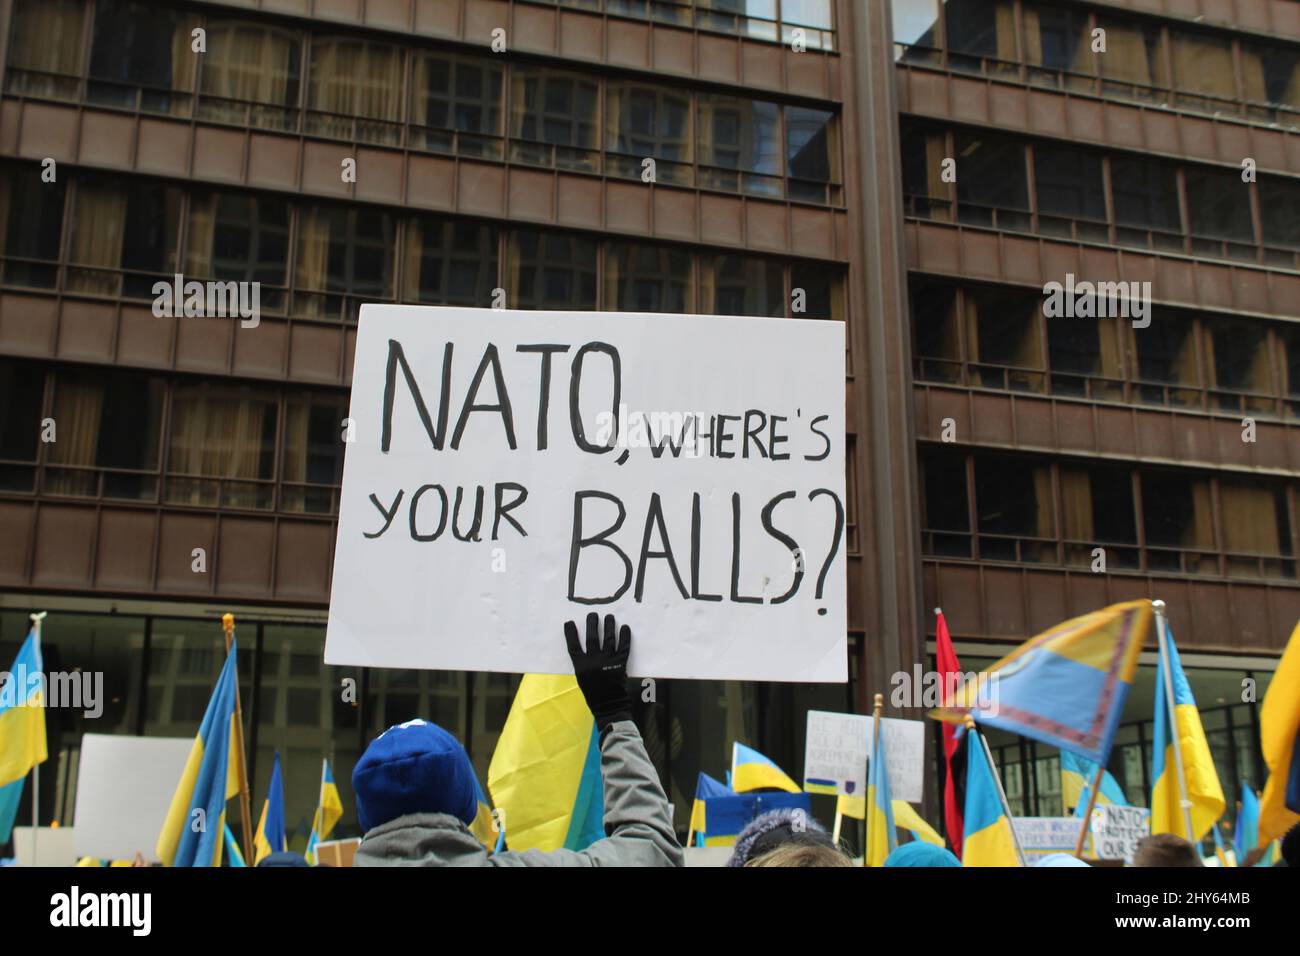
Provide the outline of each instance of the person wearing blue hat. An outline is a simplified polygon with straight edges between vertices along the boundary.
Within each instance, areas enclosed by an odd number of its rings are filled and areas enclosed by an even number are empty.
[[[359,822],[365,833],[354,859],[354,866],[683,866],[684,854],[673,829],[669,804],[633,719],[626,675],[632,633],[627,625],[618,628],[612,615],[604,616],[602,642],[600,617],[592,612],[586,618],[586,647],[579,642],[576,623],[567,621],[564,630],[577,681],[595,721],[599,738],[607,836],[581,851],[563,850],[489,853],[469,828],[478,811],[476,778],[469,758],[459,740],[436,724],[418,718],[391,727],[369,744],[352,774]]]
[[[885,867],[961,867],[961,863],[955,855],[947,849],[921,840],[913,840],[899,846],[888,855],[883,865]]]

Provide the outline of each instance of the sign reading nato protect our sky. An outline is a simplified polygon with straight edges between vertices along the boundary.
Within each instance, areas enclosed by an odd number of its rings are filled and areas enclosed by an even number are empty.
[[[844,328],[835,321],[620,313],[567,313],[365,305],[359,323],[325,659],[335,665],[570,674],[562,622],[611,611],[634,631],[630,671],[636,676],[824,682],[846,681]]]

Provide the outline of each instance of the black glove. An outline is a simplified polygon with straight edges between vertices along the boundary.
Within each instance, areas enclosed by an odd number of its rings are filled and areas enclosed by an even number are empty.
[[[631,703],[627,687],[627,667],[631,638],[630,628],[625,624],[619,630],[615,641],[616,623],[613,615],[605,615],[603,647],[600,637],[599,615],[591,611],[586,618],[586,650],[580,645],[576,623],[571,621],[564,624],[565,637],[578,685],[594,717],[598,733],[616,721],[631,719]]]

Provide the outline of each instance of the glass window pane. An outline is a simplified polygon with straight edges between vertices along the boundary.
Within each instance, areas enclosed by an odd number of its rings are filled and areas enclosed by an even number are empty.
[[[277,420],[277,402],[275,394],[245,386],[221,386],[205,384],[179,384],[174,387],[168,455],[168,478],[166,500],[171,503],[265,509],[273,506],[272,489],[268,483],[274,474],[274,457]]]
[[[1106,207],[1102,161],[1100,155],[1070,147],[1056,146],[1043,142],[1034,144],[1034,170],[1039,214],[1073,220],[1088,220],[1101,223],[1106,221]]]
[[[773,175],[781,175],[779,120],[779,108],[775,103],[701,93],[697,98],[698,109],[697,138],[701,163],[726,169]]]
[[[343,443],[343,422],[347,415],[347,399],[343,396],[303,393],[286,395],[283,446],[281,508],[288,511],[330,514],[337,512],[337,490],[341,486],[344,448]]]
[[[784,316],[786,312],[784,293],[783,269],[778,261],[746,256],[726,254],[704,257],[701,261],[701,274],[702,312],[706,314],[727,315]]]
[[[345,139],[357,138],[375,142],[397,143],[401,139],[400,122],[404,113],[403,50],[392,45],[362,40],[317,36],[312,38],[309,62],[307,101],[312,114],[307,125],[308,132]]]
[[[843,272],[836,268],[815,263],[796,261],[791,263],[791,313],[796,317],[843,321],[846,317],[846,311]],[[795,312],[795,297],[801,293],[804,307],[801,312]]]
[[[6,284],[51,288],[56,284],[66,189],[64,181],[45,183],[40,180],[41,166],[16,164],[0,167],[0,278]]]
[[[1214,549],[1213,521],[1209,481],[1200,477],[1168,471],[1152,471],[1141,474],[1144,527],[1148,546],[1169,548]]]
[[[1253,102],[1284,106],[1294,110],[1300,110],[1300,51],[1290,48],[1242,41],[1241,46],[1245,97]]]
[[[637,157],[688,163],[692,160],[689,93],[653,85],[615,80],[607,83],[605,105],[605,146],[607,150]]]
[[[985,58],[993,60],[1012,61],[1016,59],[1016,35],[1013,4],[1006,0],[947,0],[944,7],[950,53],[961,54],[963,58]]]
[[[493,136],[501,135],[503,68],[501,64],[486,60],[452,57],[442,53],[417,55],[414,65],[414,97],[412,122],[422,126]]]
[[[1089,20],[1087,11],[1066,6],[1051,6],[1036,4],[1025,4],[1023,12],[1027,63],[1047,70],[1080,73],[1092,73],[1094,58],[1088,26]]]
[[[157,471],[158,463],[164,387],[162,379],[145,375],[85,370],[67,370],[55,376],[53,414],[59,439],[49,445],[45,490],[53,494],[95,496],[100,493],[100,476],[88,468],[114,469],[102,476],[104,497],[151,500],[157,496],[156,477],[134,473]]]
[[[139,109],[189,115],[189,96],[172,94],[192,91],[198,61],[191,49],[191,29],[199,24],[199,16],[184,11],[131,0],[97,0],[91,48],[89,97],[94,102]]]
[[[1156,24],[1133,20],[1122,20],[1099,17],[1098,24],[1106,34],[1106,52],[1098,56],[1103,77],[1124,84],[1147,88],[1168,86],[1161,49],[1160,27]]]
[[[627,311],[681,313],[691,311],[690,291],[691,257],[688,252],[676,248],[656,245],[610,242],[605,250],[606,308]]]
[[[490,303],[493,289],[497,286],[499,229],[493,225],[431,217],[418,217],[407,221],[404,278],[404,297],[406,301],[434,304],[484,306]]]
[[[212,18],[206,24],[207,52],[203,54],[201,118],[282,129],[295,129],[300,93],[301,36],[297,32],[240,21]]]
[[[975,134],[962,132],[957,135],[956,145],[958,174],[957,185],[959,212],[964,222],[991,224],[1004,222],[994,218],[991,209],[1025,211],[1029,210],[1025,147],[1020,141],[994,134]],[[1027,219],[1011,218],[1004,223],[1012,228],[1027,224]]]
[[[14,5],[8,56],[6,86],[9,91],[75,99],[82,67],[83,32],[86,7],[84,0],[20,0]]]
[[[87,176],[76,181],[68,261],[79,267],[69,270],[68,283],[75,291],[112,296],[118,295],[154,299],[153,283],[160,279],[171,282],[176,271],[176,253],[181,197],[179,190],[156,181]]]
[[[893,37],[896,44],[926,48],[936,48],[939,43],[938,18],[938,0],[892,0]]]
[[[789,177],[823,183],[836,183],[840,182],[839,159],[838,122],[834,112],[791,106],[785,109],[786,137],[786,160]]]
[[[1249,555],[1276,556],[1292,554],[1285,491],[1282,486],[1273,482],[1244,479],[1225,479],[1220,480],[1220,502],[1225,551]],[[1249,564],[1233,565],[1238,570],[1247,571]]]
[[[584,149],[595,149],[597,145],[597,120],[598,86],[596,81],[580,75],[526,66],[514,66],[511,72],[511,137],[528,141]]]
[[[360,297],[392,298],[395,218],[379,209],[324,206],[313,206],[300,209],[296,281],[297,288],[350,294]]]
[[[1194,105],[1202,105],[1201,95],[1212,101],[1203,105],[1215,106],[1213,100],[1236,100],[1235,68],[1231,38],[1178,31],[1171,31],[1174,88],[1178,91],[1180,101]]]
[[[1300,250],[1300,181],[1265,176],[1258,181],[1262,231],[1265,245]]]
[[[272,286],[284,286],[287,281],[289,222],[289,206],[285,201],[260,195],[235,193],[210,193],[199,190],[191,194],[186,253],[187,278],[257,282]],[[263,304],[272,305],[263,293]]]
[[[563,233],[516,229],[510,235],[507,256],[507,282],[508,302],[512,308],[594,310],[597,306],[597,243],[589,238]]]
[[[1248,184],[1243,183],[1239,174],[1215,169],[1188,167],[1185,171],[1185,177],[1190,230],[1193,235],[1219,239],[1227,239],[1245,243],[1254,243]]]
[[[1179,210],[1176,173],[1173,167],[1163,163],[1115,155],[1111,157],[1111,177],[1116,220],[1118,224],[1173,233],[1182,232]]]
[[[34,486],[34,467],[40,430],[45,377],[44,369],[34,364],[0,358],[0,407],[6,411],[0,418],[0,491],[32,492]]]

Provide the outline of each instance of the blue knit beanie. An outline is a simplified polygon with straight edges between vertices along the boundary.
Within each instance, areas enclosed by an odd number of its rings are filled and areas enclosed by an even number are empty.
[[[456,738],[437,725],[418,718],[389,728],[370,744],[353,771],[352,782],[357,802],[358,820],[364,833],[404,815],[418,813],[444,813],[458,817],[468,826],[478,814],[476,776],[465,750]]]
[[[888,855],[883,865],[885,867],[960,867],[961,863],[952,852],[944,848],[919,840],[913,840],[899,846]]]

